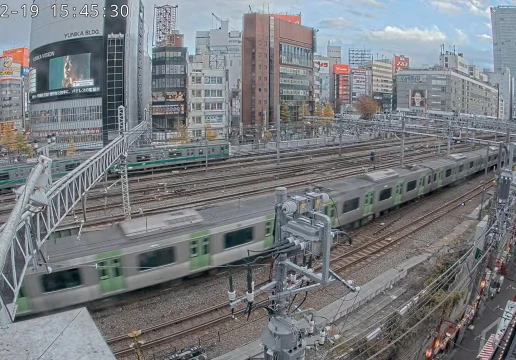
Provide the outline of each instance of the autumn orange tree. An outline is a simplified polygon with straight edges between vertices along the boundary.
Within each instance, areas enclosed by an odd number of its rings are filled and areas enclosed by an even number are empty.
[[[206,124],[205,127],[206,139],[210,141],[216,140],[218,136],[216,131],[212,130],[211,128],[211,124]]]
[[[364,96],[359,98],[355,104],[355,107],[360,114],[363,119],[367,119],[368,120],[372,119],[374,115],[378,112],[379,108],[379,106],[377,102],[372,98],[370,97]]]

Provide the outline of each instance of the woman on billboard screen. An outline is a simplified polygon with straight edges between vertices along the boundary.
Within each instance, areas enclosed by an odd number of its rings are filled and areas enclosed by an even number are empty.
[[[64,58],[63,72],[62,88],[72,87],[76,86],[74,83],[80,80],[90,79],[90,54],[79,54],[77,55],[69,55]]]

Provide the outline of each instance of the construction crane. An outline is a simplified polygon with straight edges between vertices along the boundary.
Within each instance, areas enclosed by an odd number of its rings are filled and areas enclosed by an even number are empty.
[[[31,263],[36,271],[38,267],[38,253],[45,262],[45,257],[41,250],[44,243],[80,201],[85,209],[86,193],[98,183],[103,178],[108,169],[121,159],[122,168],[129,148],[150,126],[148,122],[143,122],[129,131],[124,132],[125,124],[125,109],[122,105],[118,110],[120,135],[108,145],[67,175],[52,185],[51,171],[52,160],[44,156],[40,156],[36,165],[27,179],[27,183],[16,191],[17,201],[7,221],[1,229],[0,238],[0,268],[2,272],[0,279],[0,324],[5,325],[14,321],[16,310],[16,302],[27,267]],[[128,190],[127,177],[122,176],[122,185],[124,201],[124,213],[130,216]],[[50,267],[46,266],[47,273],[51,272]],[[81,230],[85,220],[81,221]]]
[[[212,15],[220,24],[221,27],[224,20],[217,16],[216,14],[212,13]],[[237,30],[230,26],[228,27],[232,30],[236,30],[235,31]]]

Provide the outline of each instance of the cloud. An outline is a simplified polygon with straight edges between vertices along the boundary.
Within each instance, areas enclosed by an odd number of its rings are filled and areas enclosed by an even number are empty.
[[[492,26],[490,22],[485,22],[484,24],[490,29],[492,29]]]
[[[345,9],[346,12],[352,15],[358,16],[361,17],[370,18],[374,18],[377,16],[373,13],[370,13],[358,11],[353,9]]]
[[[486,7],[483,11],[482,8],[471,3],[468,6],[470,12],[475,15],[490,18],[490,8],[488,7]]]
[[[437,9],[438,11],[449,14],[456,14],[460,12],[462,10],[458,6],[448,1],[434,0],[436,1],[430,1],[430,5],[431,5]]]
[[[480,35],[476,35],[476,37],[487,42],[491,42],[492,41],[492,37],[490,35],[486,34],[482,34]]]
[[[364,5],[367,6],[376,7],[374,8],[382,9],[386,7],[386,4],[383,3],[379,0],[355,0],[354,2],[355,4],[359,3]]]
[[[387,26],[382,30],[370,30],[365,33],[366,37],[373,40],[398,41],[424,43],[443,43],[446,39],[446,35],[437,28],[433,30],[420,29],[417,27],[403,29],[395,26]]]
[[[345,28],[350,27],[355,23],[351,20],[346,18],[341,17],[337,17],[339,18],[328,19],[320,21],[318,26],[321,28]]]
[[[469,41],[469,39],[467,35],[464,30],[460,29],[455,29],[456,35],[457,36],[456,40],[458,45],[462,45],[468,43]]]

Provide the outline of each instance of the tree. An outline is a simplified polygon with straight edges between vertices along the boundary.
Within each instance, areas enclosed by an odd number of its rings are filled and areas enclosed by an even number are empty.
[[[327,103],[323,111],[323,117],[334,118],[334,112],[329,103]]]
[[[189,138],[188,129],[186,125],[180,125],[177,134],[171,138],[171,141],[174,142],[183,143],[187,143],[189,142]]]
[[[379,108],[378,103],[373,99],[370,97],[364,96],[359,98],[355,104],[355,107],[360,114],[363,119],[368,119],[366,120],[372,119],[374,115],[378,112]]]
[[[298,121],[302,121],[304,117],[307,117],[311,115],[309,105],[305,103],[303,103],[298,109]]]
[[[281,104],[280,113],[280,118],[282,122],[289,122],[290,120],[291,115],[290,110],[286,102],[284,102]]]
[[[19,154],[25,154],[29,156],[32,156],[33,151],[32,147],[28,144],[28,140],[26,136],[19,132],[13,129],[2,132],[2,136],[0,142],[3,146],[7,148],[10,153]]]
[[[207,124],[206,123],[205,128],[206,139],[210,141],[216,140],[218,136],[217,132],[212,130],[211,128],[211,124]]]
[[[318,117],[323,117],[323,111],[321,105],[321,103],[319,102],[316,103],[315,112],[315,116]]]
[[[66,155],[68,156],[72,156],[75,155],[76,148],[75,147],[73,138],[70,138],[69,141],[69,147],[68,147]]]
[[[272,133],[268,130],[267,129],[264,133],[263,140],[266,142],[270,141],[272,138]]]

